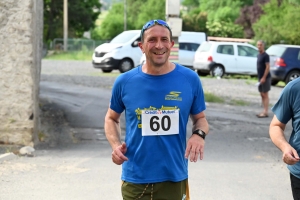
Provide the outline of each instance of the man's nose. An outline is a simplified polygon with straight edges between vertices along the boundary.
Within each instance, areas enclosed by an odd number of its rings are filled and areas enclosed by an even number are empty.
[[[161,40],[158,40],[156,43],[155,47],[158,48],[162,48],[163,46],[163,44]]]

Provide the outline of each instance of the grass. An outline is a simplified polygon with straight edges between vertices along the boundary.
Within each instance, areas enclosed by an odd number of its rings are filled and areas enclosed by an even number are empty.
[[[235,105],[241,106],[245,106],[249,105],[249,102],[247,102],[243,100],[232,100],[231,99],[230,104]]]
[[[76,51],[68,52],[60,51],[56,51],[54,52],[49,52],[48,55],[43,59],[54,60],[76,60],[87,61],[91,61],[92,59],[93,51]]]
[[[214,103],[218,103],[222,104],[227,103],[231,105],[242,106],[246,106],[250,105],[250,103],[246,101],[242,100],[234,99],[232,99],[228,102],[225,101],[224,98],[221,97],[216,95],[209,92],[204,92],[205,97],[205,101],[207,102]]]
[[[207,102],[218,103],[224,103],[225,101],[224,99],[220,97],[208,92],[204,92],[205,98],[205,99]]]

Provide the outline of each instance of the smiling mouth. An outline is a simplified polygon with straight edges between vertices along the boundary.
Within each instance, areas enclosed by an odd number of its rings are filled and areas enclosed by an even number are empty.
[[[161,55],[165,54],[165,52],[154,52],[155,55]]]

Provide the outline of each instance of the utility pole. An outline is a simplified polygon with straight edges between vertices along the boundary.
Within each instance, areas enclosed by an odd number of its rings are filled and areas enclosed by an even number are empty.
[[[127,29],[127,11],[126,0],[124,0],[124,31],[128,30]]]
[[[172,40],[174,41],[174,45],[172,49],[169,57],[169,61],[178,63],[180,55],[179,54],[179,36],[181,35],[182,27],[182,20],[179,16],[180,12],[180,0],[166,0],[166,20],[172,31]]]
[[[68,49],[68,0],[64,0],[64,8],[63,6],[64,10],[64,29],[63,27],[64,33],[64,51],[67,51]]]

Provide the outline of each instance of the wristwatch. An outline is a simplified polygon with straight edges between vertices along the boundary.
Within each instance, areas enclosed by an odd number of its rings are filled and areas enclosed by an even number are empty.
[[[192,132],[194,133],[191,134],[196,134],[202,138],[203,138],[204,141],[205,139],[206,133],[200,129],[198,129]]]

